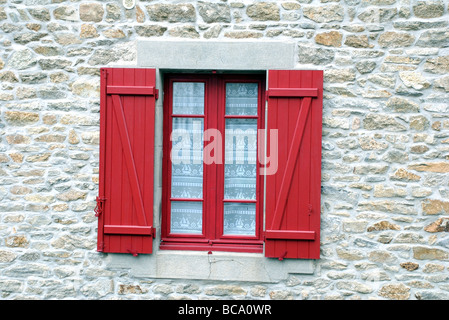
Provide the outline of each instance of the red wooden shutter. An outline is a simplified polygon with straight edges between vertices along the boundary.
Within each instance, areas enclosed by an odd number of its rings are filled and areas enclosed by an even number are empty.
[[[323,71],[279,70],[270,70],[268,76],[268,88],[267,95],[268,103],[267,126],[268,130],[278,129],[278,169],[274,175],[267,175],[266,188],[265,257],[292,258],[317,259],[320,257],[320,207],[321,181],[321,152],[322,116]],[[268,139],[268,150],[273,142]]]
[[[103,252],[128,253],[135,255],[142,253],[152,253],[152,242],[155,234],[153,226],[153,193],[155,102],[158,93],[155,87],[155,69],[105,68],[101,70],[100,127],[100,159],[99,192],[96,211],[99,218],[98,231],[98,243],[97,250]]]

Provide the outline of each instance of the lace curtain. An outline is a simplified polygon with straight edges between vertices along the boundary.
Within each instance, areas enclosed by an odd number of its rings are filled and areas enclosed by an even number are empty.
[[[171,159],[172,164],[171,193],[172,198],[187,199],[203,199],[203,142],[204,122],[202,118],[173,117],[171,138],[172,142]],[[204,83],[192,82],[175,82],[173,85],[173,115],[200,115],[204,114]],[[171,233],[202,234],[202,201],[171,201]]]
[[[225,144],[225,199],[235,199],[256,200],[257,152],[257,119],[226,119]]]
[[[171,224],[170,228],[172,233],[193,234],[202,234],[202,202],[190,201],[171,201]]]
[[[226,83],[226,115],[257,115],[258,97],[258,83]]]
[[[194,115],[204,115],[204,107],[205,87],[204,83],[196,82],[173,82],[173,114]]]
[[[256,216],[255,203],[224,203],[224,234],[231,235],[254,235],[256,226]]]
[[[172,167],[172,190],[171,194],[173,198],[191,198],[202,199],[203,171],[203,127],[204,129],[203,119],[197,118],[173,118],[172,143],[171,157]]]
[[[231,200],[256,200],[257,160],[257,119],[239,119],[227,118],[225,124],[225,137],[224,198]],[[223,216],[224,234],[231,235],[254,235],[256,226],[256,207],[254,203],[225,202],[223,210]],[[257,115],[258,107],[258,83],[226,83],[226,114],[231,115],[246,116]]]

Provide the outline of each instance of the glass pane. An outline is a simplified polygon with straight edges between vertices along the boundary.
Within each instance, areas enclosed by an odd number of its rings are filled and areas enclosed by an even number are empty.
[[[258,83],[226,83],[226,115],[257,115],[258,105]]]
[[[254,203],[224,203],[224,229],[223,231],[225,235],[246,235],[251,236],[255,235],[256,223],[256,207]]]
[[[194,82],[173,82],[173,114],[204,115],[204,92],[205,88],[204,83]]]
[[[202,234],[202,202],[178,201],[171,201],[171,222],[170,229],[171,233],[194,234]]]
[[[171,196],[175,198],[190,198],[203,199],[203,193],[203,118],[173,118],[173,126],[171,138],[172,143],[171,158],[172,165]]]
[[[226,119],[225,144],[225,165],[224,199],[237,199],[256,200],[257,159],[257,119]]]

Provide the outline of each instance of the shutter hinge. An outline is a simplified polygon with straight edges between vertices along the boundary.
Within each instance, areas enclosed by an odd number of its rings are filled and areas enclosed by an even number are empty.
[[[156,228],[152,227],[152,231],[151,235],[153,238],[154,240],[156,237]]]
[[[101,69],[101,76],[106,80],[108,75],[108,71],[105,69]]]
[[[100,197],[96,197],[96,202],[97,202],[96,206],[94,210],[96,218],[97,216],[98,218],[103,211],[104,209],[104,203],[106,200],[106,198]]]
[[[312,209],[312,204],[309,204],[308,207],[308,214],[311,215],[313,208]]]
[[[155,99],[158,100],[159,98],[159,89],[155,89]]]

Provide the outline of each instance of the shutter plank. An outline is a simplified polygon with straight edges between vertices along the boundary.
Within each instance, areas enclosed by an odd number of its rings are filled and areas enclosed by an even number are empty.
[[[137,155],[139,151],[138,139],[135,138],[135,133],[139,128],[136,122],[138,106],[136,103],[136,95],[122,93],[119,96],[122,103],[121,108],[125,125],[127,129],[127,139],[129,143],[129,148],[125,147],[125,143],[122,139],[122,144],[126,171],[123,173],[126,180],[126,185],[130,186],[126,192],[128,193],[127,198],[132,200],[127,202],[126,211],[134,213],[122,215],[122,225],[145,225],[145,219],[141,218],[146,216],[143,207],[143,202],[138,199],[142,198],[141,193],[138,175],[138,170],[141,166]],[[123,87],[135,87],[137,74],[135,69],[126,67],[123,71]],[[132,248],[141,248],[142,244],[142,237],[138,237],[128,233],[124,233],[122,237],[125,241],[127,249]],[[126,152],[128,148],[131,151],[130,153]],[[125,138],[121,134],[121,139]],[[131,165],[134,168],[130,170]],[[131,160],[131,164],[127,163]],[[130,175],[134,172],[134,176]],[[112,95],[114,100],[114,95]]]
[[[106,113],[105,107],[107,95],[106,94],[106,89],[107,71],[101,68],[100,75],[100,135],[99,158],[100,167],[99,170],[99,183],[98,185],[99,195],[103,196],[106,192],[105,184],[103,183],[105,176],[105,166],[106,138],[105,140],[107,124]],[[102,252],[104,249],[104,240],[103,227],[104,213],[98,217],[97,242],[97,251]]]
[[[298,207],[300,212],[305,214],[298,215],[298,223],[297,225],[299,230],[312,230],[310,226],[310,217],[311,219],[309,208],[311,206],[310,201],[310,181],[311,173],[310,169],[311,159],[311,128],[312,130],[311,121],[311,114],[310,109],[312,101],[316,98],[304,98],[303,102],[309,99],[309,110],[303,134],[303,139],[300,152],[297,161],[296,169],[300,172],[297,173],[300,179],[297,184],[298,190],[299,205]],[[302,253],[307,256],[310,256],[310,241],[297,241],[295,249],[296,253],[299,257]],[[300,87],[308,87],[312,84],[311,82],[312,72],[308,71],[301,72]],[[318,147],[321,148],[321,141]]]
[[[323,99],[322,90],[321,93],[317,98],[312,100],[311,117],[311,127],[316,129],[311,134],[311,159],[317,159],[320,161],[311,161],[310,168],[311,175],[310,180],[310,186],[311,190],[310,197],[311,210],[310,229],[316,231],[317,241],[311,242],[309,246],[310,252],[309,256],[313,259],[318,259],[320,256],[320,224],[321,220],[320,215],[321,197],[321,180],[322,134]],[[313,72],[312,78],[312,83],[316,86],[320,85],[322,89],[323,83],[323,72]]]
[[[132,146],[135,163],[143,164],[144,152],[144,139],[142,139],[145,125],[143,115],[144,108],[139,107],[133,108],[133,129],[130,133],[132,136],[133,145]],[[134,87],[144,87],[144,77],[138,74],[138,70],[132,69],[127,69],[128,73],[127,78],[130,78],[130,83],[132,83]],[[142,105],[146,96],[150,96],[153,94],[143,95],[135,94],[129,96],[128,99],[132,99],[133,105],[138,106]],[[138,178],[139,194],[142,200],[142,206],[144,209],[144,217],[147,215],[143,198],[143,180]],[[133,247],[142,247],[144,244],[144,237],[133,237]],[[136,168],[137,177],[144,177],[144,165],[138,165]],[[137,221],[133,221],[133,225],[140,225]],[[148,221],[145,225],[148,226]]]

